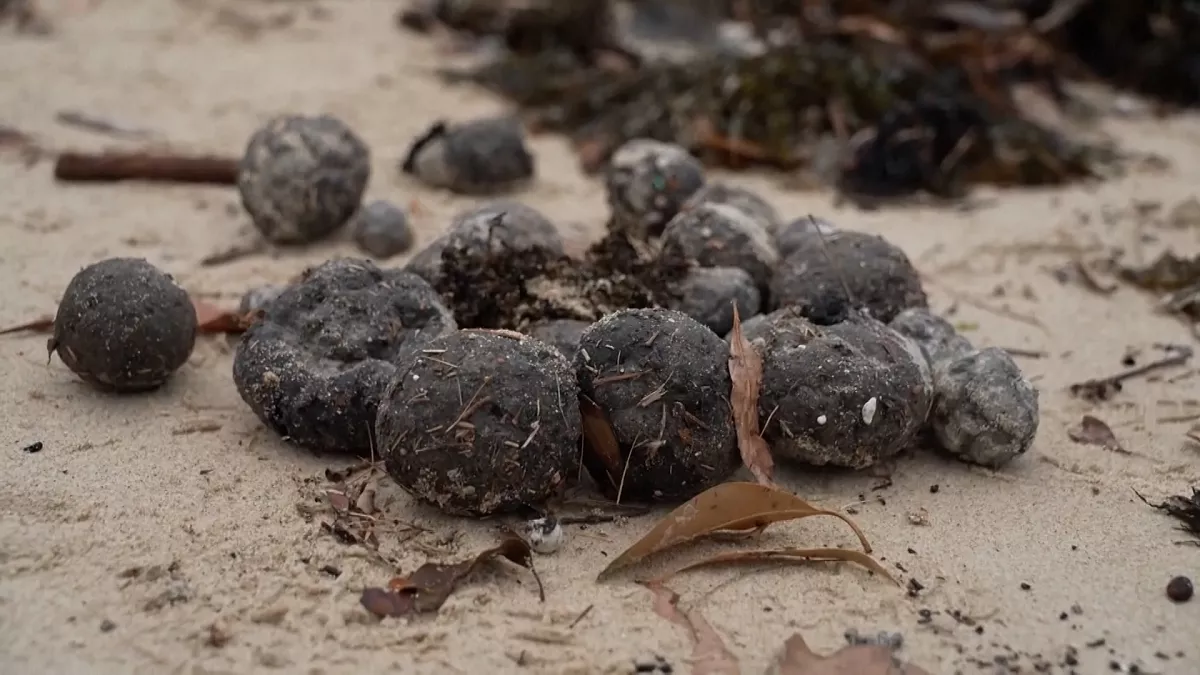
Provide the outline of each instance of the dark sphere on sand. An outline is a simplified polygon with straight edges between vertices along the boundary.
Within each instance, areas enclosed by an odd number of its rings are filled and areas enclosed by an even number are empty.
[[[800,240],[790,254],[779,263],[770,284],[770,300],[773,308],[796,307],[813,322],[824,325],[836,323],[846,315],[851,306],[844,290],[848,287],[854,302],[870,312],[873,317],[885,323],[890,321],[905,308],[927,306],[927,300],[918,272],[901,249],[879,236],[853,231],[839,231],[823,236],[814,233]]]
[[[712,181],[707,183],[691,196],[684,206],[685,210],[703,203],[711,203],[726,204],[737,208],[752,218],[770,233],[780,227],[782,221],[777,210],[764,198],[749,189],[722,182]]]
[[[486,515],[540,503],[562,490],[578,461],[578,441],[581,431],[578,391],[571,365],[556,349],[536,339],[507,331],[460,330],[432,342],[426,352],[417,353],[398,371],[379,408],[376,431],[389,474],[406,490],[452,514]]]
[[[537,249],[557,256],[563,252],[563,241],[555,225],[539,211],[522,203],[509,200],[499,200],[461,212],[454,216],[446,232],[413,256],[404,267],[436,286],[441,278],[442,256],[447,247],[465,255],[481,255],[487,253],[489,242],[493,253],[510,252],[514,254]]]
[[[625,143],[612,155],[605,177],[607,197],[615,229],[641,238],[660,235],[667,223],[679,212],[683,205],[705,182],[705,172],[702,164],[681,146],[647,139],[635,139]]]
[[[743,269],[732,267],[694,267],[689,270],[684,278],[675,285],[675,300],[671,307],[700,322],[718,335],[725,335],[732,329],[735,303],[741,320],[747,320],[760,312],[760,294],[751,276]]]
[[[65,290],[54,321],[54,333],[48,344],[49,351],[57,353],[64,363],[82,379],[101,388],[121,392],[145,391],[158,388],[187,361],[193,349],[197,327],[197,316],[188,294],[167,274],[141,258],[111,258],[88,266],[75,275]]]
[[[237,184],[243,205],[258,230],[266,240],[279,244],[303,244],[326,237],[343,226],[358,208],[370,176],[370,155],[368,147],[345,123],[331,116],[282,115],[272,119],[250,138],[239,168]]]
[[[916,344],[875,319],[853,311],[843,322],[828,326],[817,326],[792,309],[785,308],[743,327],[743,335],[757,347],[763,358],[763,376],[759,404],[760,419],[768,420],[762,433],[777,457],[809,465],[827,465],[860,469],[897,454],[913,443],[925,422],[933,401],[933,385],[929,367]]]
[[[778,253],[771,235],[757,220],[733,205],[714,202],[704,202],[679,213],[669,222],[662,236],[664,258],[690,260],[702,267],[735,267],[746,271],[753,279],[756,286],[765,289],[779,261]]]
[[[457,329],[453,317],[427,282],[409,273],[394,269],[384,270],[363,259],[335,259],[306,271],[302,278],[265,306],[263,316],[248,329],[238,345],[233,366],[233,379],[242,398],[266,425],[298,445],[319,451],[368,455],[379,398],[396,373],[399,364],[408,364],[411,355],[438,337]]]
[[[533,178],[535,170],[535,160],[525,143],[524,132],[519,120],[502,117],[481,119],[455,124],[437,122],[419,138],[414,141],[401,167],[401,171],[414,176],[428,185],[468,195],[491,194],[518,187]]]
[[[616,438],[621,456],[588,463],[597,481],[612,493],[619,491],[624,499],[640,501],[673,501],[687,499],[725,480],[741,464],[729,402],[731,384],[728,368],[728,346],[706,327],[677,311],[661,309],[629,309],[610,314],[591,326],[584,334],[574,362],[581,392],[604,412]]]

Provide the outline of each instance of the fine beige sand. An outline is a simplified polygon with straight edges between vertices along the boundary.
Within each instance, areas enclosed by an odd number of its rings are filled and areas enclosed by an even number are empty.
[[[1052,672],[1200,673],[1200,601],[1175,606],[1163,590],[1176,573],[1200,577],[1200,549],[1180,545],[1176,522],[1138,501],[1134,489],[1156,499],[1200,483],[1200,450],[1183,438],[1189,422],[1163,421],[1200,412],[1200,390],[1185,366],[1132,382],[1108,404],[1084,404],[1065,392],[1070,383],[1118,371],[1128,349],[1149,361],[1156,343],[1195,343],[1188,327],[1155,311],[1155,297],[1124,288],[1104,297],[1053,275],[1074,258],[1122,247],[1132,259],[1150,260],[1168,243],[1192,254],[1200,243],[1200,226],[1171,227],[1167,213],[1195,192],[1200,172],[1200,119],[1125,119],[1107,125],[1130,148],[1158,153],[1171,164],[1089,188],[1017,193],[980,192],[983,205],[971,211],[909,207],[870,212],[836,208],[829,193],[787,191],[771,176],[733,176],[769,196],[788,217],[813,212],[846,227],[882,233],[905,249],[927,277],[934,307],[961,324],[975,343],[1042,352],[1019,360],[1041,391],[1042,426],[1032,451],[1000,472],[979,470],[918,451],[895,462],[889,488],[877,476],[780,471],[783,485],[826,507],[853,507],[886,567],[925,586],[916,597],[850,566],[728,567],[691,572],[672,581],[684,604],[705,613],[747,673],[761,673],[785,639],[798,631],[822,653],[845,645],[845,631],[900,631],[903,657],[934,673],[1029,672],[1042,660]],[[654,523],[652,518],[569,529],[564,550],[536,561],[547,592],[544,605],[524,570],[499,566],[480,571],[431,619],[377,622],[358,606],[363,586],[386,584],[393,571],[323,532],[310,508],[332,461],[288,446],[264,428],[238,397],[231,380],[232,351],[224,338],[202,337],[191,360],[163,390],[118,398],[93,392],[56,360],[47,365],[44,334],[0,336],[0,448],[0,671],[7,673],[624,673],[660,654],[679,672],[692,672],[690,635],[653,612],[649,593],[626,576],[597,585],[596,572]],[[442,88],[427,72],[446,57],[444,44],[398,32],[391,22],[395,1],[64,0],[42,3],[57,32],[48,38],[0,32],[0,122],[31,134],[51,150],[138,146],[57,123],[55,113],[72,109],[152,130],[178,148],[236,155],[257,125],[275,112],[329,112],[347,120],[374,148],[369,197],[419,203],[415,218],[422,244],[471,201],[420,188],[394,170],[409,140],[439,115],[455,119],[502,110],[504,104],[474,90]],[[356,250],[345,238],[304,250],[203,268],[199,259],[233,241],[248,224],[232,189],[131,184],[87,186],[55,184],[49,160],[27,166],[17,149],[0,150],[0,324],[11,325],[52,311],[68,280],[84,265],[115,254],[145,256],[198,296],[231,307],[249,286],[285,281],[308,265]],[[601,186],[583,176],[563,140],[535,138],[540,179],[518,198],[547,212],[579,250],[606,217]],[[458,560],[494,541],[494,525],[446,518],[392,488],[380,492],[384,511],[430,530],[401,545],[388,541],[407,573],[426,560]],[[834,522],[805,521],[773,527],[757,542],[711,544],[665,556],[641,569],[660,572],[702,551],[751,546],[851,545],[849,533]],[[1071,442],[1067,432],[1087,412],[1108,421],[1129,455]],[[21,450],[36,440],[45,445],[36,455]]]

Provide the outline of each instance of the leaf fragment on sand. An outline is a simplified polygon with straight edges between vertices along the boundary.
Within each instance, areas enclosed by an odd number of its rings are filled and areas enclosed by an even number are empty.
[[[739,450],[744,464],[760,484],[772,486],[773,460],[768,446],[760,431],[758,415],[758,402],[763,372],[763,360],[751,343],[744,337],[736,301],[733,307],[733,320],[728,367],[732,382],[731,400]]]
[[[649,532],[612,561],[599,575],[600,580],[651,555],[687,542],[719,532],[761,529],[772,523],[814,516],[831,516],[846,522],[854,532],[866,554],[872,551],[865,536],[855,523],[843,514],[815,507],[796,496],[781,489],[747,482],[731,482],[718,485],[696,496],[667,515]]]
[[[378,617],[401,617],[420,613],[437,612],[463,580],[481,565],[500,556],[531,571],[537,583],[540,597],[544,602],[544,590],[532,562],[532,553],[527,543],[518,537],[511,536],[505,538],[499,545],[481,552],[467,560],[454,564],[427,563],[418,568],[411,576],[392,578],[387,588],[371,587],[364,589],[360,601],[364,608]]]
[[[681,573],[706,566],[735,563],[763,563],[774,562],[797,563],[832,562],[849,562],[857,564],[880,575],[898,585],[896,579],[878,562],[869,555],[860,551],[834,548],[800,549],[796,548],[726,552],[687,564],[661,576],[656,578],[654,582],[662,582]]]
[[[256,313],[241,315],[233,311],[225,310],[205,301],[192,298],[192,302],[197,316],[197,332],[204,334],[239,334],[245,331],[257,317]],[[0,335],[22,332],[49,333],[53,331],[55,317],[47,315],[20,324],[0,329]]]
[[[847,646],[828,656],[820,656],[811,650],[798,632],[788,639],[776,660],[768,671],[768,675],[930,675],[927,671],[917,666],[899,662],[888,647],[880,645],[861,645]]]
[[[1120,443],[1111,429],[1105,422],[1091,415],[1083,415],[1079,425],[1069,430],[1068,437],[1076,443],[1100,446],[1107,450],[1123,454],[1131,454]]]
[[[583,430],[585,458],[598,461],[613,488],[618,486],[623,464],[619,441],[602,408],[588,397],[581,395],[579,399]]]
[[[653,609],[660,616],[687,629],[694,644],[691,660],[692,672],[698,675],[740,675],[740,669],[736,659],[726,646],[720,635],[697,609],[681,609],[678,605],[679,595],[661,583],[652,582],[644,585],[653,593]]]

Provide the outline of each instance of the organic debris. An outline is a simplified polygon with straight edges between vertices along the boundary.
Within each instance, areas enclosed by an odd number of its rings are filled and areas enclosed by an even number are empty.
[[[420,613],[437,612],[458,586],[479,566],[496,558],[504,558],[529,570],[537,583],[540,600],[545,601],[544,589],[533,565],[532,552],[528,544],[517,536],[508,536],[495,547],[483,551],[468,560],[453,564],[427,563],[421,566],[410,577],[394,577],[385,588],[372,587],[364,589],[360,602],[371,613],[381,618],[409,616]]]
[[[1121,267],[1118,272],[1122,279],[1145,290],[1168,294],[1163,302],[1163,306],[1168,312],[1182,316],[1194,322],[1200,321],[1200,254],[1190,258],[1180,257],[1167,250],[1153,262],[1141,268],[1129,267]]]
[[[1116,157],[1106,146],[1081,142],[1034,120],[1020,108],[1014,89],[1030,82],[1054,102],[1067,102],[1063,76],[1080,74],[1074,53],[1095,56],[1094,43],[1078,36],[1078,21],[1099,31],[1097,15],[1084,12],[1050,21],[1033,6],[1012,12],[1011,21],[983,22],[945,12],[944,2],[900,11],[894,3],[877,2],[824,5],[821,12],[799,1],[774,3],[751,10],[758,35],[745,44],[719,46],[714,31],[721,16],[705,17],[686,56],[663,58],[658,41],[596,40],[596,34],[623,30],[610,22],[589,32],[589,41],[575,40],[564,49],[564,36],[547,26],[542,40],[525,40],[523,46],[475,69],[443,71],[447,81],[475,83],[505,96],[522,107],[535,127],[569,133],[590,168],[598,168],[615,149],[630,139],[647,138],[680,144],[708,162],[738,168],[754,164],[833,170],[835,183],[851,193],[892,196],[921,191],[955,197],[972,183],[1041,185],[1058,184],[1103,173]],[[1166,52],[1181,74],[1192,46]],[[1181,29],[1190,24],[1185,10],[1170,15]],[[1153,10],[1138,8],[1134,18],[1148,21]],[[626,50],[614,48],[614,42],[629,43]],[[986,16],[1000,9],[978,8]],[[602,58],[617,51],[622,59]]]
[[[1072,395],[1087,401],[1095,402],[1108,400],[1121,391],[1125,381],[1165,368],[1186,364],[1193,355],[1193,349],[1185,345],[1168,345],[1159,345],[1167,355],[1159,359],[1121,372],[1111,376],[1075,383],[1069,386],[1069,391]]]
[[[855,523],[846,516],[836,512],[818,508],[793,495],[778,488],[743,482],[729,482],[714,487],[700,494],[671,512],[650,531],[611,562],[599,575],[600,580],[651,555],[700,538],[720,533],[747,533],[764,529],[772,523],[800,519],[812,516],[831,516],[845,521],[854,532],[863,548],[863,552],[869,554],[871,548],[865,536]]]
[[[195,309],[197,318],[197,331],[201,334],[241,334],[257,319],[258,312],[240,314],[235,311],[224,309],[203,300],[192,298],[192,303]],[[0,329],[0,335],[23,332],[48,333],[53,332],[54,316],[46,315],[22,323]]]
[[[758,400],[763,371],[762,358],[743,334],[737,304],[733,304],[734,318],[730,341],[729,371],[732,381],[731,404],[733,411],[739,449],[743,462],[761,485],[770,486],[774,484],[772,476],[773,464],[770,449],[760,433],[758,414]]]
[[[810,549],[786,548],[773,550],[737,551],[718,554],[680,567],[657,578],[656,581],[663,581],[680,573],[707,566],[740,563],[752,564],[759,563],[804,562],[850,562],[855,563],[899,585],[895,579],[882,565],[867,554],[859,551],[836,548],[824,548]]]
[[[1091,415],[1083,415],[1079,425],[1069,430],[1068,434],[1071,440],[1083,444],[1100,446],[1107,450],[1122,454],[1132,454],[1122,446],[1109,426],[1103,421]]]
[[[1169,515],[1181,521],[1183,524],[1179,529],[1198,538],[1191,543],[1200,547],[1200,488],[1193,487],[1191,497],[1179,495],[1169,497],[1164,501],[1158,504],[1152,503],[1139,493],[1135,492],[1140,499],[1149,506],[1163,511]]]
[[[891,646],[862,644],[847,646],[828,656],[820,656],[811,650],[798,632],[788,639],[772,668],[768,671],[770,675],[928,675],[927,671],[914,665],[902,663],[894,656]]]
[[[680,597],[676,592],[657,582],[645,583],[645,587],[653,593],[653,609],[660,616],[687,629],[694,644],[691,660],[692,672],[698,675],[740,675],[740,670],[736,659],[726,646],[720,635],[696,608],[682,609],[678,605]]]

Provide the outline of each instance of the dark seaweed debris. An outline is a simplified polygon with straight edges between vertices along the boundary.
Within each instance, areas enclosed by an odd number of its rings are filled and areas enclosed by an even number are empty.
[[[1144,503],[1165,513],[1179,520],[1182,524],[1179,529],[1192,535],[1197,538],[1192,543],[1200,547],[1200,488],[1192,488],[1192,493],[1190,497],[1181,495],[1170,496],[1165,501],[1156,504],[1148,500],[1138,492],[1134,492]]]
[[[788,169],[832,165],[831,180],[845,192],[867,196],[897,196],[919,191],[955,197],[973,184],[1054,185],[1109,174],[1120,157],[1107,145],[1081,141],[1025,117],[1013,94],[1015,85],[1033,85],[1060,103],[1068,100],[1064,79],[1094,75],[1172,100],[1199,103],[1200,47],[1181,36],[1200,32],[1195,8],[1200,2],[1117,3],[1004,2],[904,3],[865,0],[827,3],[796,0],[754,4],[750,23],[771,27],[771,41],[757,43],[761,49],[706,49],[698,45],[690,59],[670,61],[640,55],[638,67],[604,61],[586,48],[514,52],[470,71],[446,71],[447,79],[477,83],[515,101],[537,127],[571,134],[587,167],[598,168],[616,146],[638,136],[681,144],[710,163],[733,168],[762,163]],[[818,151],[835,139],[832,162]],[[1114,28],[1130,23],[1137,28],[1124,36]]]

